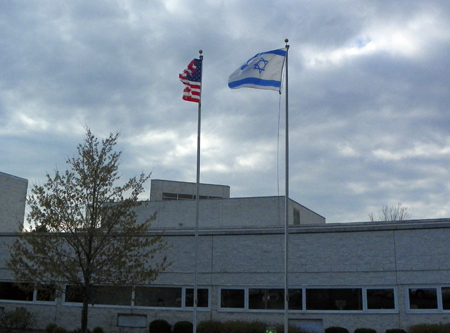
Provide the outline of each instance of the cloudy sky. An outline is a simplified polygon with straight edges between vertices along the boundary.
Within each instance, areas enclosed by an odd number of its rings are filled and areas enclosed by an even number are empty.
[[[65,160],[75,155],[77,144],[83,141],[86,125],[100,138],[121,131],[118,149],[123,150],[121,170],[124,180],[142,172],[152,173],[152,178],[195,182],[196,162],[197,104],[183,101],[181,97],[183,88],[177,76],[202,48],[204,57],[202,119],[201,182],[230,185],[233,197],[284,195],[284,96],[272,91],[249,89],[230,90],[227,86],[228,76],[255,53],[285,47],[284,39],[289,37],[290,185],[291,198],[322,215],[330,222],[367,221],[369,212],[377,212],[382,206],[404,203],[413,218],[450,218],[450,20],[450,4],[447,0],[409,1],[385,0],[263,0],[259,1],[241,0],[12,0],[0,2],[0,171],[28,179],[30,184],[43,183],[45,174],[66,168]]]

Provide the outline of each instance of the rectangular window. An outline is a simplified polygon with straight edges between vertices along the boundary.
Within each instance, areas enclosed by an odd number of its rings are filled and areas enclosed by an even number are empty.
[[[36,301],[43,302],[54,302],[56,298],[56,287],[53,285],[42,285],[37,289],[36,296]]]
[[[181,288],[161,287],[135,287],[135,300],[134,304],[137,306],[160,307],[181,307],[182,290]]]
[[[245,306],[245,290],[243,289],[221,289],[221,308],[228,308],[243,309]]]
[[[131,305],[132,287],[123,287],[101,286],[92,286],[92,300],[88,303],[96,305]],[[82,291],[80,287],[76,286],[67,285],[65,293],[65,302],[72,303],[83,303],[83,295]]]
[[[76,303],[82,303],[83,301],[83,297],[80,288],[76,286],[68,285],[67,284],[65,291],[65,302]]]
[[[307,310],[337,311],[339,310],[354,311],[362,310],[362,290],[359,288],[348,288],[344,289],[306,289],[306,304]]]
[[[437,294],[437,289],[433,287],[433,288],[408,288],[409,302],[409,306],[411,310],[420,309],[438,309]]]
[[[93,293],[94,297],[93,304],[104,305],[131,305],[132,288],[124,286],[120,287],[106,286],[96,286]]]
[[[209,290],[207,289],[197,289],[197,296],[198,302],[197,307],[209,308]],[[194,289],[192,288],[187,288],[186,290],[185,307],[193,307],[193,301]]]
[[[33,301],[33,292],[32,288],[28,290],[21,289],[18,284],[17,284],[10,282],[0,282],[0,299],[5,300],[28,301]],[[27,284],[22,286],[27,287],[31,287]]]
[[[441,294],[442,294],[443,310],[450,310],[450,287],[442,287]]]
[[[299,210],[294,208],[293,213],[293,224],[296,225],[300,225],[300,212]]]
[[[288,302],[290,311],[291,310],[302,310],[302,289],[289,289],[289,302]]]
[[[395,309],[394,289],[391,288],[387,289],[366,289],[367,303],[367,308],[370,310],[374,310]]]
[[[266,310],[273,309],[280,310],[284,309],[284,289],[249,289],[249,309],[261,309]]]

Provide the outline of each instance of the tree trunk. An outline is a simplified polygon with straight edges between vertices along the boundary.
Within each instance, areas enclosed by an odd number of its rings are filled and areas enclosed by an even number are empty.
[[[87,333],[88,315],[89,300],[86,296],[83,301],[83,304],[81,316],[81,332],[83,333]]]
[[[89,283],[86,283],[88,284],[84,287],[83,304],[81,316],[81,332],[83,333],[87,333],[88,325],[88,314],[90,299],[90,295],[91,289],[89,285]]]

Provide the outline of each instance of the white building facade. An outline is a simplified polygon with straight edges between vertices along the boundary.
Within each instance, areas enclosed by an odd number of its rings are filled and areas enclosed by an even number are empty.
[[[450,245],[450,219],[408,221],[384,223],[357,223],[325,224],[325,218],[291,200],[288,244],[289,298],[289,322],[304,327],[313,327],[319,332],[325,327],[342,326],[351,332],[360,327],[373,328],[382,333],[391,328],[406,328],[417,323],[450,322]],[[198,276],[198,320],[260,320],[273,324],[284,322],[284,197],[230,198],[228,186],[204,185],[200,193],[205,200],[200,200],[200,212]],[[166,253],[173,265],[151,285],[122,287],[111,293],[99,294],[96,303],[90,310],[90,327],[101,326],[108,332],[147,332],[148,324],[155,319],[165,319],[172,324],[181,320],[193,320],[194,252],[195,201],[191,183],[152,181],[152,199],[146,207],[140,208],[139,213],[142,218],[158,212],[152,227],[156,233],[164,229],[166,241],[173,247]],[[3,246],[16,238],[18,233],[2,232],[1,237],[0,278],[0,306],[5,309],[23,306],[38,314],[41,326],[54,322],[71,330],[79,326],[81,303],[70,291],[58,298],[20,292],[12,283],[13,278],[4,265],[8,255]]]

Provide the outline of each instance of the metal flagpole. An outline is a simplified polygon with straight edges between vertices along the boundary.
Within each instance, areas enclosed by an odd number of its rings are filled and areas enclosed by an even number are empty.
[[[289,321],[288,323],[289,299],[288,269],[288,239],[289,217],[289,137],[288,114],[288,57],[289,45],[286,44],[290,41],[287,39],[285,39],[286,46],[285,71],[285,139],[285,233],[284,237],[285,243],[285,253],[284,264],[285,272],[284,270],[285,279],[284,283],[285,285],[284,294],[285,292],[284,315],[284,332],[288,333]]]
[[[197,271],[198,249],[198,238],[199,216],[199,195],[200,173],[200,149],[201,127],[201,97],[202,95],[200,90],[198,106],[198,123],[197,146],[197,159],[196,182],[196,210],[195,233],[195,248],[194,271],[194,279],[193,302],[193,333],[197,333],[197,310],[198,304],[197,289]],[[201,66],[201,75],[200,82],[202,82],[203,68],[203,51],[199,50]],[[200,89],[202,90],[202,85]]]

